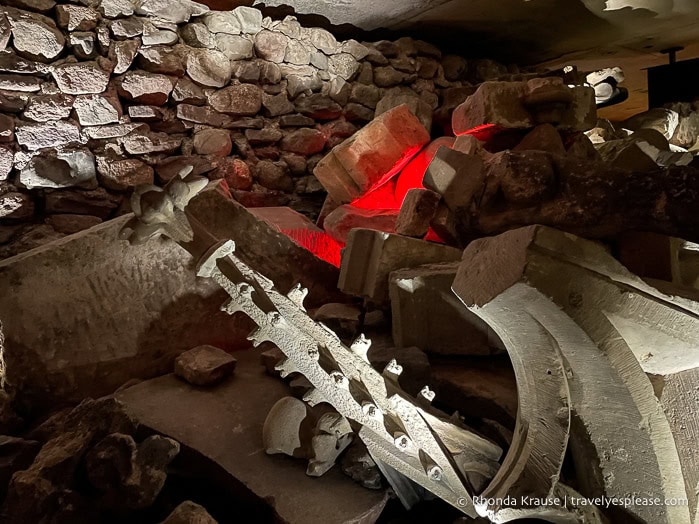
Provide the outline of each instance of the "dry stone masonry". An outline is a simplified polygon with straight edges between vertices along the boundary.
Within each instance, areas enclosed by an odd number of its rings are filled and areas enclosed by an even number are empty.
[[[429,131],[434,114],[449,114],[455,100],[475,83],[509,74],[507,68],[489,61],[468,61],[456,56],[445,56],[432,45],[405,37],[393,42],[362,43],[352,40],[341,42],[325,29],[302,27],[293,16],[278,20],[263,17],[259,10],[242,6],[227,12],[211,11],[205,6],[188,0],[98,0],[81,3],[12,1],[0,7],[0,258],[9,256],[66,233],[60,224],[71,223],[70,231],[129,211],[126,195],[137,185],[147,183],[163,184],[173,177],[173,157],[185,156],[211,179],[225,179],[235,198],[247,206],[290,205],[315,218],[326,193],[312,173],[325,154],[375,117],[405,103]],[[417,142],[424,143],[429,135],[423,128]]]

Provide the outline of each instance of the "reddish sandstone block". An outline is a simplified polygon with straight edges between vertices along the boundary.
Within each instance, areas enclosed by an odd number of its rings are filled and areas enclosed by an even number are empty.
[[[391,179],[407,164],[430,139],[427,130],[404,104],[383,114],[332,150],[315,168],[314,174],[337,203],[348,203]]]
[[[395,232],[396,222],[398,215],[398,210],[392,209],[367,209],[357,208],[351,205],[342,205],[335,210],[326,217],[324,223],[325,231],[340,243],[345,244],[350,231],[355,228],[373,229],[390,233]]]

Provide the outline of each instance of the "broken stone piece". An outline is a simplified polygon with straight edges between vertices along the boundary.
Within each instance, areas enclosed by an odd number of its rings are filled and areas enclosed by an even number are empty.
[[[176,360],[175,365],[175,374],[191,384],[199,386],[210,386],[220,382],[232,374],[237,364],[237,360],[229,354],[218,348],[208,345],[203,345],[182,353]]]
[[[428,232],[431,222],[436,213],[441,197],[439,193],[427,189],[415,188],[408,191],[401,206],[395,225],[395,232],[399,234],[412,237],[421,238]]]
[[[313,315],[314,320],[322,323],[330,328],[342,338],[349,338],[357,335],[362,311],[359,307],[350,304],[332,303],[328,303],[317,309]]]
[[[429,135],[424,127],[404,104],[383,114],[353,136],[334,148],[315,168],[314,174],[337,203],[347,203],[364,194],[371,189],[380,185],[399,173],[401,168],[429,141]]]
[[[594,127],[597,119],[594,89],[578,86],[570,88],[564,85],[561,78],[532,79],[528,82],[504,82],[490,81],[482,83],[474,94],[468,97],[465,102],[455,109],[452,116],[452,125],[454,133],[458,135],[464,134],[480,126],[493,125],[508,128],[531,128],[540,123],[550,123],[561,129],[576,131],[586,131]]]
[[[142,104],[160,106],[165,104],[174,88],[175,81],[168,76],[140,71],[130,71],[120,77],[116,81],[119,95],[125,98]]]
[[[343,244],[347,243],[347,238],[351,230],[357,228],[372,229],[389,233],[395,232],[395,228],[398,215],[398,211],[391,209],[386,210],[382,209],[363,209],[347,204],[339,207],[333,211],[325,218],[323,227],[327,233],[331,235],[334,239]]]
[[[424,186],[441,195],[447,206],[452,210],[462,206],[467,206],[480,191],[485,180],[485,174],[481,157],[474,155],[467,155],[458,151],[442,146],[437,152],[425,173],[423,181]]]
[[[390,272],[398,269],[414,267],[430,263],[445,262],[453,262],[460,258],[460,250],[443,245],[431,243],[416,239],[367,229],[354,229],[349,234],[346,247],[343,253],[338,286],[343,291],[354,296],[362,296],[379,305],[388,303],[388,278]]]

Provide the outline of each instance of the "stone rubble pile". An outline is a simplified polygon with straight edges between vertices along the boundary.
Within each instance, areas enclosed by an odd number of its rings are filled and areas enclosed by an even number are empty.
[[[429,131],[435,114],[436,126],[450,126],[450,112],[480,81],[510,77],[518,71],[489,60],[470,60],[443,54],[431,44],[409,38],[371,43],[338,40],[325,29],[302,27],[293,16],[280,20],[263,18],[259,10],[243,6],[224,13],[190,1],[106,0],[76,3],[15,1],[0,7],[0,257],[6,257],[55,238],[72,233],[128,211],[127,193],[136,185],[168,182],[184,163],[193,163],[211,179],[225,179],[235,198],[248,206],[289,205],[313,217],[318,213],[324,194],[312,172],[325,153],[370,121],[399,104],[407,104]]]

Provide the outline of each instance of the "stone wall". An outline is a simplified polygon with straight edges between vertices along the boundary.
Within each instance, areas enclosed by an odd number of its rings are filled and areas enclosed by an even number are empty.
[[[52,0],[6,0],[0,8],[0,259],[55,238],[83,229],[128,211],[128,191],[137,184],[166,182],[189,162],[212,179],[225,179],[234,197],[247,206],[288,205],[315,217],[326,194],[311,172],[324,154],[378,114],[405,102],[429,129],[435,119],[435,134],[448,133],[450,111],[472,92],[474,83],[518,72],[489,60],[468,61],[458,56],[444,56],[435,46],[408,38],[362,44],[353,40],[339,42],[327,30],[303,27],[292,17],[275,21],[246,6],[229,12],[210,11],[205,6],[185,0],[75,0],[58,4]]]

